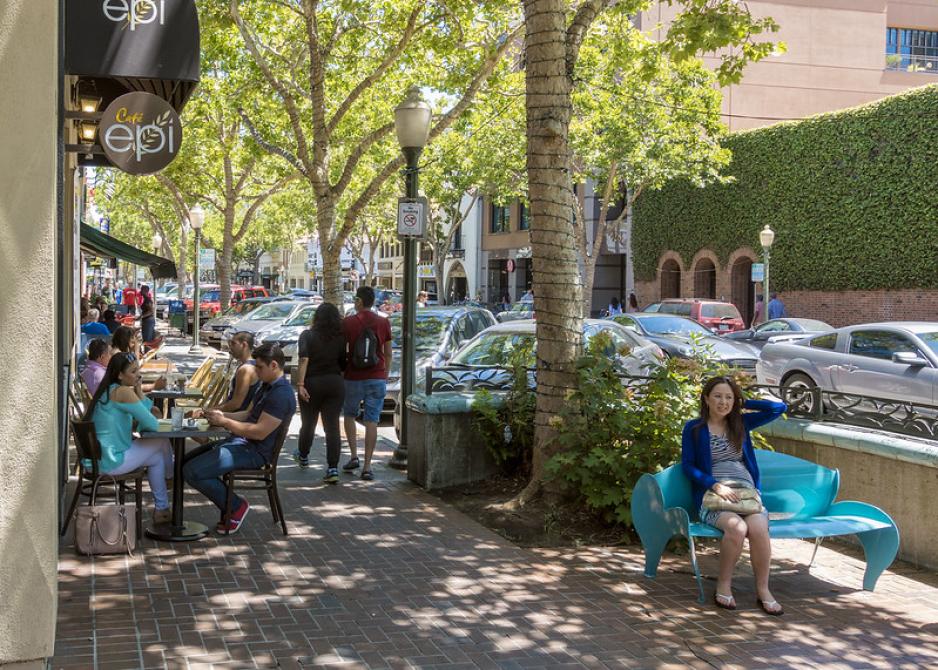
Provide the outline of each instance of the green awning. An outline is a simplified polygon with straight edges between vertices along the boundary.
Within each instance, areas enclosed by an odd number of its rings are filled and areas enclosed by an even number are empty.
[[[148,267],[154,278],[173,278],[177,277],[176,266],[172,261],[136,248],[117,239],[105,234],[85,223],[81,223],[80,234],[80,240],[81,248],[90,254],[100,257],[118,259]]]

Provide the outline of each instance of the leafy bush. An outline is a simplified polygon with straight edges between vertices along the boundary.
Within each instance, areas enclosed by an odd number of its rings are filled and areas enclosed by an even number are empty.
[[[669,249],[678,252],[686,265],[700,249],[712,249],[724,265],[733,251],[744,245],[759,250],[758,232],[768,223],[777,233],[771,261],[772,286],[780,290],[860,290],[938,287],[938,274],[934,271],[938,232],[935,222],[938,200],[933,184],[938,142],[934,119],[938,118],[938,85],[930,85],[859,107],[732,134],[723,144],[734,154],[726,173],[733,182],[699,188],[685,180],[674,180],[659,191],[647,191],[636,201],[633,240],[637,278],[653,281],[660,256]]]
[[[641,474],[659,471],[680,459],[682,429],[686,421],[698,415],[700,385],[712,376],[729,374],[745,385],[747,380],[715,361],[703,347],[692,360],[670,358],[640,383],[624,386],[608,357],[602,354],[605,343],[602,335],[596,335],[578,365],[579,384],[566,408],[554,421],[558,431],[561,449],[547,464],[548,475],[562,480],[570,491],[579,496],[607,521],[631,525],[631,491]]]
[[[534,437],[535,394],[529,383],[530,370],[527,366],[533,356],[531,346],[519,346],[511,352],[507,366],[511,375],[511,385],[505,394],[497,396],[487,390],[481,390],[476,393],[473,406],[476,413],[474,423],[487,447],[497,462],[513,471],[525,473],[530,470]]]

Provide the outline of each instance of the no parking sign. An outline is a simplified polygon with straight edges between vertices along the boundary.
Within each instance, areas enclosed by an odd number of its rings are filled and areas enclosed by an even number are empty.
[[[426,235],[427,200],[424,196],[419,198],[400,198],[398,206],[398,236],[401,237],[424,239]]]

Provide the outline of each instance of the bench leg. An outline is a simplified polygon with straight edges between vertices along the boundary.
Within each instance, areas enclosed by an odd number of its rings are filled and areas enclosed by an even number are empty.
[[[641,537],[645,553],[645,566],[644,575],[649,578],[653,579],[656,577],[657,569],[664,551],[671,536],[668,530],[664,532],[646,533],[646,537]]]
[[[700,572],[696,555],[695,546],[693,537],[688,536],[688,539],[691,561],[698,587],[699,593],[698,602],[702,604],[705,600],[702,579]]]
[[[822,537],[815,538],[816,539],[814,548],[811,559],[808,566],[810,568],[814,567],[816,556],[819,548],[824,538]]]
[[[873,591],[876,583],[882,572],[892,564],[898,551],[899,541],[898,530],[894,527],[890,527],[856,534],[864,549],[867,565],[864,576],[863,585],[864,590]]]

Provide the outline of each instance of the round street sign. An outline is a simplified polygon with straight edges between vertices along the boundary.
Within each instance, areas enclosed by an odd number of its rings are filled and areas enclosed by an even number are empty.
[[[132,92],[117,98],[104,110],[98,131],[99,141],[108,159],[118,168],[130,174],[145,175],[157,172],[169,165],[178,153],[182,140],[182,126],[176,111],[162,98],[146,92]]]

